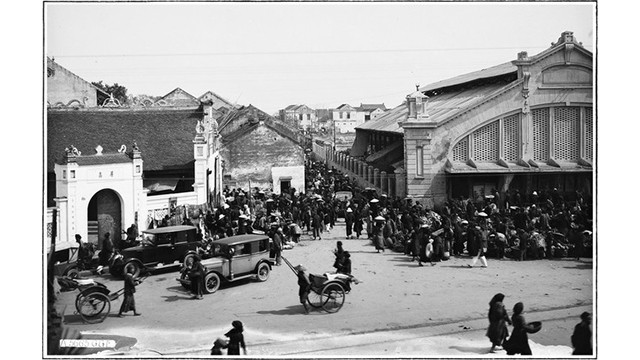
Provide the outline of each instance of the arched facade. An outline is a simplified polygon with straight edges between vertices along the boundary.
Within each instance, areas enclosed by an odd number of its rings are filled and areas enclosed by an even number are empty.
[[[440,204],[450,197],[469,197],[480,196],[491,188],[503,192],[514,188],[526,191],[561,188],[569,192],[576,190],[591,193],[594,155],[593,91],[592,54],[580,45],[570,32],[564,32],[558,42],[542,53],[530,57],[525,53],[520,53],[509,69],[509,64],[499,66],[501,73],[491,78],[478,77],[470,80],[457,92],[451,88],[464,83],[455,83],[446,88],[434,91],[431,98],[420,94],[408,96],[407,108],[415,107],[423,110],[410,113],[401,125],[404,131],[405,163],[407,174],[407,195],[431,206]],[[426,101],[426,106],[417,107],[413,102]]]

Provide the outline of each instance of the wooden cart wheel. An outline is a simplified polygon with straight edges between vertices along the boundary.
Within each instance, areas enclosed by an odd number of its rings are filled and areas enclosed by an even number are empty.
[[[111,307],[111,303],[108,296],[100,292],[93,292],[86,295],[81,299],[80,304],[77,310],[84,321],[90,323],[95,323],[102,322],[110,312]]]
[[[322,291],[321,298],[322,296],[322,308],[326,311],[330,313],[334,313],[340,310],[344,303],[345,299],[345,292],[343,287],[338,283],[330,283],[325,285]]]
[[[321,308],[323,305],[323,300],[322,295],[311,289],[307,297],[307,301],[311,307],[316,308]]]

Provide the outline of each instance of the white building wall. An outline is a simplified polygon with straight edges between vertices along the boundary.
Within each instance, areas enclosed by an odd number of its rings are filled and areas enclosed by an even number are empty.
[[[280,195],[280,180],[291,180],[291,187],[296,189],[297,193],[305,193],[305,173],[304,164],[299,166],[277,167],[272,167],[271,170],[273,190],[274,193]]]

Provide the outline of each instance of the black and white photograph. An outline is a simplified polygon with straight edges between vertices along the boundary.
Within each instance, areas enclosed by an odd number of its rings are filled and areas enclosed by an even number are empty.
[[[254,358],[503,358],[518,356],[545,358],[597,358],[599,327],[598,210],[598,153],[598,2],[313,2],[45,1],[41,3],[41,47],[32,56],[39,57],[41,93],[42,136],[40,214],[41,242],[33,239],[41,256],[41,322],[42,358],[207,358],[215,355]]]

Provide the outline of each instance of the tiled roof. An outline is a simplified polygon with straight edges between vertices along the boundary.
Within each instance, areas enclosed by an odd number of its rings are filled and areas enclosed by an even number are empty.
[[[354,108],[348,104],[342,104],[335,109],[338,109],[339,110],[347,108],[352,109]]]
[[[237,107],[229,101],[215,93],[211,91],[208,91],[202,95],[197,100],[204,103],[211,103],[215,109],[226,108],[232,109]]]
[[[461,84],[480,79],[485,79],[517,72],[517,66],[512,64],[512,62],[508,62],[485,69],[461,75],[448,79],[440,81],[419,88],[420,92],[431,91],[437,89]]]
[[[125,163],[132,162],[131,157],[125,153],[116,152],[114,153],[104,153],[100,155],[96,154],[88,155],[83,152],[83,154],[75,158],[76,163],[81,166],[86,165],[99,165],[106,164]]]
[[[362,104],[356,109],[363,111],[373,111],[377,109],[387,110],[387,109],[383,102],[382,104]]]
[[[193,166],[193,142],[197,120],[204,118],[201,108],[190,108],[192,109],[122,110],[95,109],[91,110],[49,110],[47,114],[47,171],[53,171],[55,161],[61,162],[65,148],[73,145],[84,154],[93,154],[96,146],[101,145],[107,154],[116,151],[124,144],[129,150],[135,141],[141,152],[145,170],[187,169]]]
[[[430,97],[427,107],[430,122],[439,122],[463,109],[472,105],[497,91],[509,83],[505,80],[505,82],[499,82],[484,84],[469,88],[448,92]],[[398,133],[403,134],[403,129],[398,125],[398,121],[404,121],[407,117],[408,112],[405,102],[403,104],[389,111],[377,118],[366,122],[356,127],[356,129],[363,130]]]
[[[169,93],[162,97],[159,101],[167,102],[165,106],[188,107],[195,106],[200,106],[200,101],[192,95],[178,87]]]

